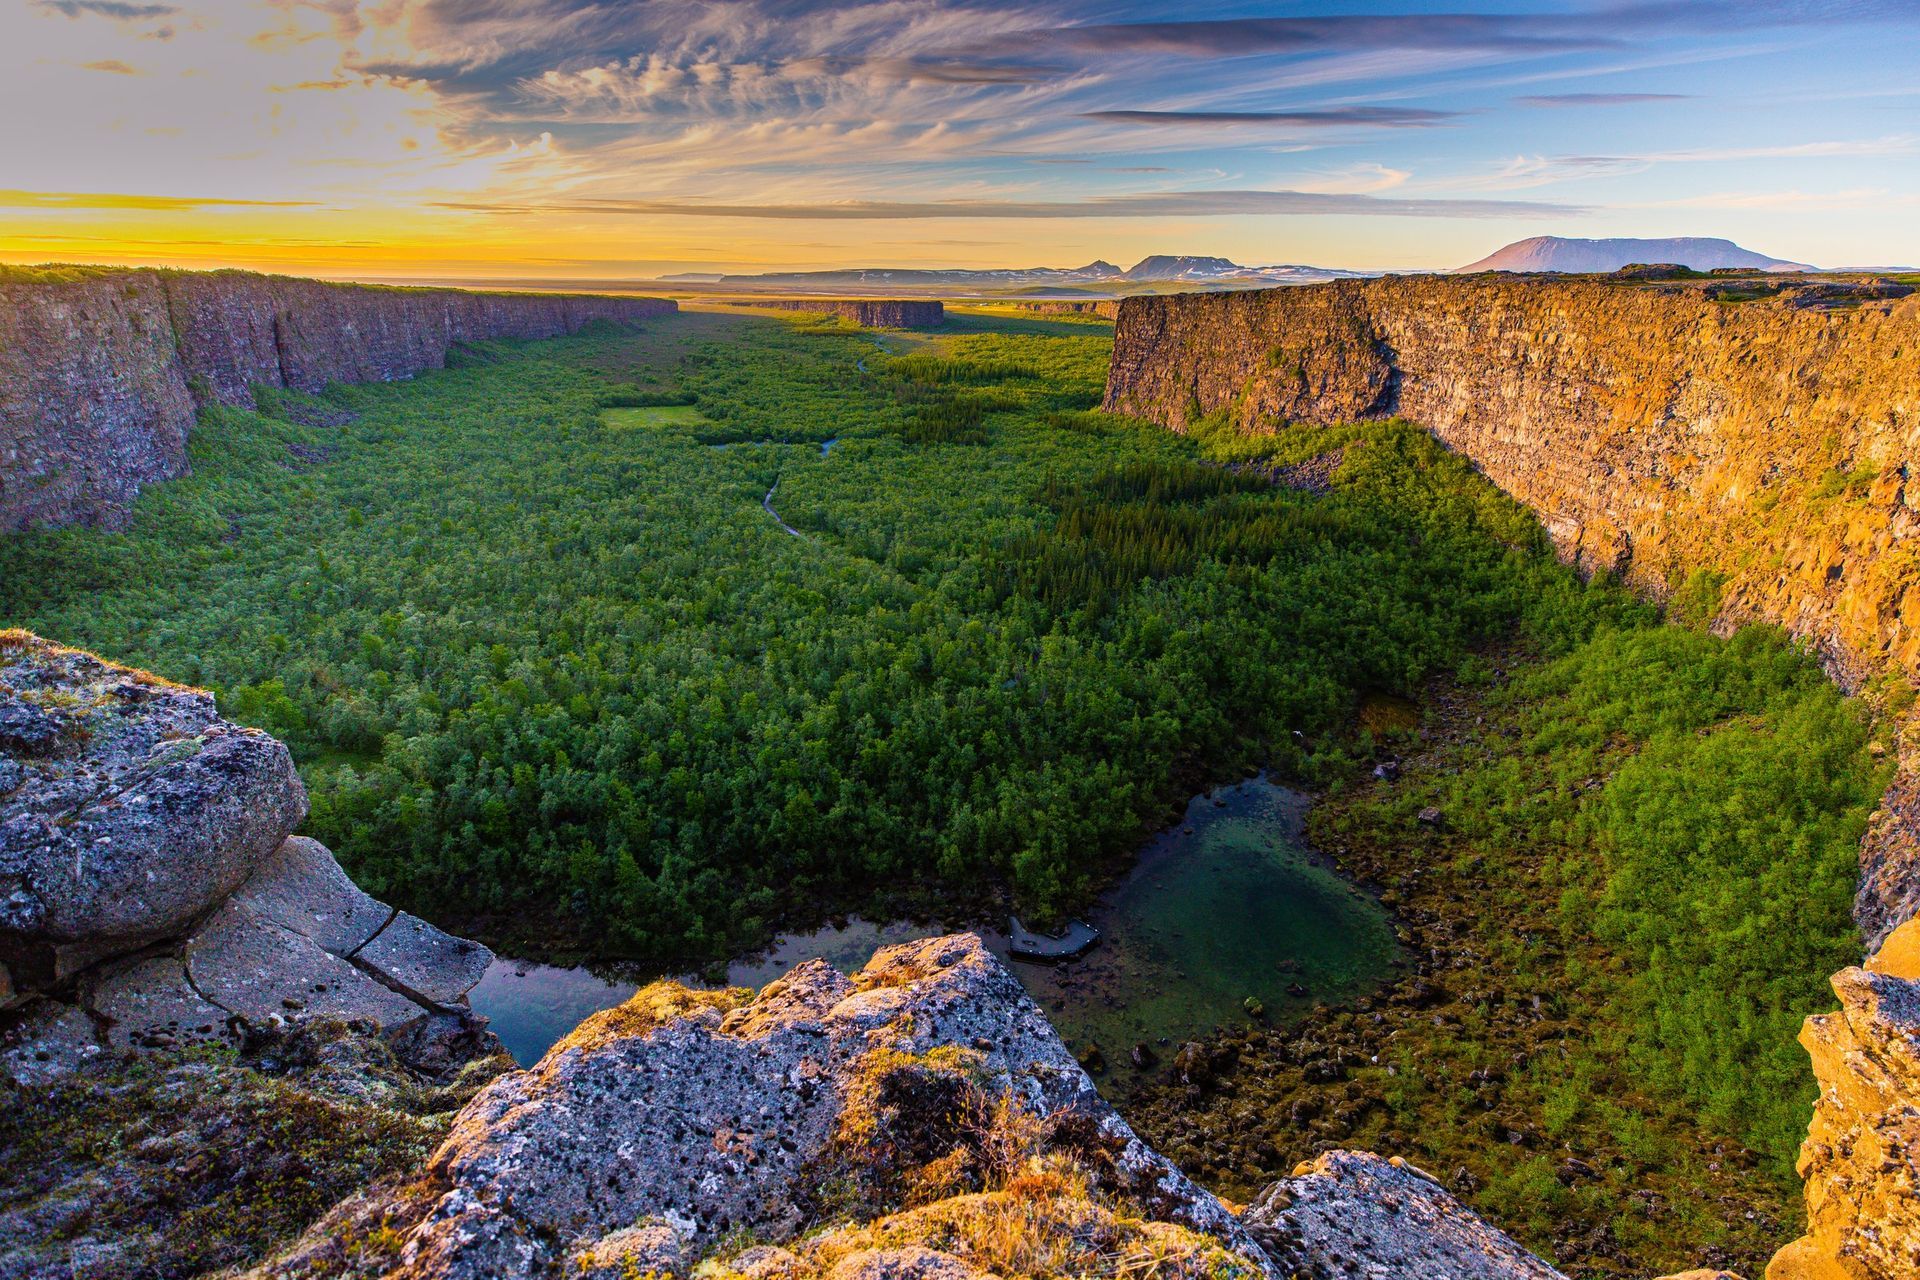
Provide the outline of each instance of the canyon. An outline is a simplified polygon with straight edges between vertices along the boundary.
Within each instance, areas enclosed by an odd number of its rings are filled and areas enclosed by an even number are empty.
[[[1257,434],[1397,417],[1425,428],[1538,514],[1563,556],[1590,571],[1612,573],[1659,598],[1704,586],[1719,628],[1757,621],[1777,624],[1817,649],[1834,678],[1886,708],[1901,766],[1863,845],[1855,915],[1873,960],[1834,977],[1843,1012],[1810,1018],[1803,1035],[1823,1091],[1800,1161],[1809,1203],[1810,1235],[1783,1250],[1767,1271],[1772,1280],[1911,1276],[1920,1261],[1920,1235],[1909,1222],[1916,1173],[1905,1137],[1920,1091],[1913,1064],[1920,1021],[1912,919],[1920,902],[1920,766],[1908,692],[1920,674],[1920,614],[1915,614],[1916,505],[1909,489],[1920,433],[1920,299],[1898,282],[1788,282],[1738,291],[1716,284],[1645,285],[1618,279],[1387,279],[1245,294],[1123,301],[1104,407],[1177,429]]]
[[[676,311],[674,302],[655,298],[467,292],[458,290],[381,288],[248,273],[59,268],[42,271],[0,270],[0,529],[79,523],[117,528],[141,487],[182,474],[187,465],[186,441],[198,411],[212,405],[252,407],[254,386],[316,393],[332,382],[391,381],[445,366],[448,353],[463,342],[551,337],[575,332],[593,322],[633,323]]]
[[[439,1148],[404,1180],[364,1188],[258,1275],[675,1275],[718,1248],[724,1275],[796,1278],[1015,1274],[989,1246],[1015,1219],[1185,1274],[1509,1276],[1551,1280],[1556,1274],[1408,1165],[1347,1151],[1324,1154],[1234,1213],[1133,1136],[1011,977],[971,937],[959,935],[888,950],[851,978],[811,964],[755,995],[659,984],[584,1025],[528,1071],[503,1074],[461,1106]],[[1906,488],[1920,406],[1920,304],[1898,285],[1387,279],[1249,294],[1128,300],[1120,305],[1105,407],[1182,430],[1260,432],[1397,415],[1424,426],[1539,514],[1564,556],[1663,597],[1708,580],[1721,625],[1774,621],[1816,645],[1838,680],[1890,707],[1920,672],[1920,617],[1907,612],[1913,521]],[[90,1069],[119,1050],[168,1053],[202,1039],[242,1049],[283,1028],[337,1021],[436,1080],[495,1049],[461,1003],[487,952],[367,897],[299,827],[307,805],[284,745],[218,717],[210,697],[16,631],[0,638],[0,1000],[5,1074],[32,1088]],[[195,412],[251,403],[254,386],[316,391],[330,381],[390,380],[438,367],[456,343],[642,320],[672,308],[649,299],[565,299],[385,291],[248,277],[102,272],[59,283],[21,283],[0,365],[7,429],[0,488],[7,524],[117,523],[140,486],[179,473]],[[1833,979],[1842,1010],[1810,1019],[1803,1035],[1823,1090],[1805,1148],[1809,1233],[1776,1258],[1771,1280],[1892,1280],[1920,1268],[1913,1116],[1920,1093],[1920,784],[1907,764],[1863,848],[1859,923],[1876,955]],[[39,1220],[0,1220],[0,1274],[50,1274],[28,1247]],[[849,1186],[888,1210],[804,1239],[794,1234]],[[731,1253],[743,1234],[774,1242]]]

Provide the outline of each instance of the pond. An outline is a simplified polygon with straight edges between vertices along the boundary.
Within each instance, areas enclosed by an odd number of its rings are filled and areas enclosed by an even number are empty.
[[[1260,778],[1195,797],[1181,822],[1149,841],[1133,870],[1084,915],[1103,935],[1101,943],[1080,960],[1059,964],[1009,963],[1076,1052],[1098,1048],[1103,1084],[1124,1089],[1144,1073],[1130,1058],[1134,1046],[1143,1045],[1149,1071],[1183,1041],[1249,1017],[1249,999],[1267,1021],[1293,1021],[1319,1003],[1338,1003],[1368,993],[1389,978],[1398,955],[1393,930],[1384,909],[1314,859],[1301,834],[1309,798]],[[494,964],[471,997],[520,1062],[529,1063],[588,1013],[619,1003],[637,986],[580,969],[561,969],[502,959]],[[781,937],[767,953],[739,960],[728,969],[729,984],[758,987],[815,955],[849,972],[860,967],[877,947],[952,931],[939,923],[875,923],[855,919],[840,927]],[[1008,938],[999,930],[976,929],[1004,959]]]

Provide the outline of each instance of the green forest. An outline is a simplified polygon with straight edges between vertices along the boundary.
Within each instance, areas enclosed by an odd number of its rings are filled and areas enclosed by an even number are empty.
[[[1203,776],[1268,759],[1308,776],[1328,767],[1359,692],[1412,690],[1427,673],[1515,624],[1576,631],[1630,605],[1580,588],[1550,558],[1536,523],[1416,430],[1384,427],[1348,439],[1343,484],[1318,496],[1210,465],[1199,442],[1096,413],[1111,336],[1104,323],[958,317],[938,341],[812,322],[691,314],[628,333],[470,350],[452,369],[400,385],[336,387],[319,399],[263,392],[260,412],[213,409],[191,439],[192,475],[144,494],[130,532],[43,532],[0,543],[0,612],[7,620],[215,690],[225,711],[289,741],[313,796],[310,827],[371,891],[508,939],[541,924],[604,955],[661,963],[720,958],[763,940],[781,917],[904,883],[957,892],[1004,884],[1023,910],[1043,915],[1075,903]],[[777,514],[805,536],[789,537],[761,504],[777,483]]]
[[[1203,419],[1187,436],[1097,411],[1112,334],[1103,321],[955,314],[939,335],[877,334],[830,321],[693,313],[561,340],[464,348],[451,368],[401,384],[331,388],[321,397],[261,392],[258,412],[210,409],[190,441],[192,474],[144,493],[128,531],[49,530],[0,539],[0,620],[215,690],[225,713],[287,739],[313,798],[309,826],[370,892],[512,947],[562,940],[591,955],[664,965],[709,962],[764,942],[774,929],[903,892],[926,902],[1011,902],[1043,918],[1082,902],[1200,784],[1260,763],[1307,784],[1338,787],[1365,770],[1377,746],[1354,715],[1367,695],[1417,696],[1435,676],[1472,680],[1493,646],[1533,656],[1502,695],[1501,738],[1438,785],[1476,848],[1548,850],[1528,889],[1610,961],[1580,974],[1620,1020],[1619,1050],[1652,1085],[1779,1160],[1804,1119],[1804,1070],[1791,1030],[1823,998],[1821,976],[1858,950],[1848,919],[1853,850],[1879,784],[1864,719],[1779,635],[1750,629],[1728,641],[1676,625],[1608,581],[1586,583],[1557,562],[1538,522],[1420,430],[1392,422],[1243,438]]]

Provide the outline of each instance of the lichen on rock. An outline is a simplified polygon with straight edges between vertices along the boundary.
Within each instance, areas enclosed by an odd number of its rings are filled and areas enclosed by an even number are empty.
[[[1142,1143],[1104,1101],[1020,985],[972,934],[887,947],[851,979],[819,961],[807,962],[754,996],[655,984],[625,1006],[591,1019],[532,1068],[502,1078],[469,1103],[415,1185],[348,1204],[263,1275],[288,1277],[332,1274],[344,1249],[379,1222],[394,1232],[383,1275],[398,1277],[543,1277],[561,1274],[565,1259],[626,1251],[634,1225],[669,1226],[690,1258],[741,1234],[786,1241],[820,1222],[860,1223],[1006,1192],[1048,1168],[1063,1169],[1106,1214],[1190,1232],[1250,1267],[1263,1267],[1258,1250],[1224,1206]]]

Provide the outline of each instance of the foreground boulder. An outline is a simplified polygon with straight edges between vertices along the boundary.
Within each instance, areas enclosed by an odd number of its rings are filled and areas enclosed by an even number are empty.
[[[210,693],[181,687],[15,631],[0,634],[0,832],[0,952],[20,987],[57,984],[93,962],[181,932],[239,887],[307,814],[306,797],[285,746],[269,736],[220,719]]]
[[[487,950],[374,900],[350,881],[325,846],[290,833],[307,814],[307,798],[283,743],[219,717],[212,696],[16,631],[0,632],[0,1073],[26,1084],[55,1078],[107,1050],[171,1049],[201,1042],[237,1043],[250,1031],[318,1018],[343,1020],[389,1036],[407,1059],[437,1073],[497,1047],[465,1007],[465,996],[492,959]]]
[[[678,1272],[728,1238],[787,1240],[824,1221],[871,1224],[836,1248],[736,1260],[743,1273],[955,1276],[994,1271],[994,1259],[964,1241],[1007,1238],[983,1225],[1020,1216],[1009,1205],[1035,1205],[1113,1239],[1157,1239],[1204,1274],[1203,1255],[1251,1275],[1267,1270],[1262,1252],[1223,1205],[1145,1145],[1106,1103],[1015,978],[970,934],[884,948],[852,979],[812,960],[758,993],[697,991],[666,982],[643,989],[627,1004],[590,1018],[531,1069],[501,1077],[468,1104],[420,1179],[344,1205],[263,1276],[335,1275],[351,1259],[360,1274],[440,1280]]]

